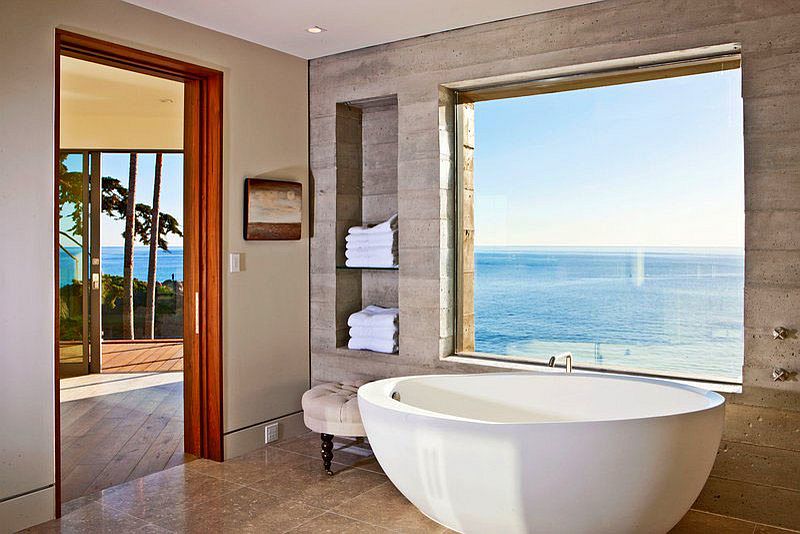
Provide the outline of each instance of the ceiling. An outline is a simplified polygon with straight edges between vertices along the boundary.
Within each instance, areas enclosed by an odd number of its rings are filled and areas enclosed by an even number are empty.
[[[176,18],[307,59],[472,25],[594,2],[598,0],[317,0],[181,0],[124,0],[130,3]],[[312,26],[318,26],[327,30],[313,35],[305,30]]]
[[[166,116],[176,118],[182,122],[183,104],[183,83],[81,60],[62,55],[60,68],[61,74],[61,106],[68,108],[71,112],[82,115],[157,117]]]
[[[72,58],[61,55],[60,72],[60,106],[61,146],[65,148],[148,148],[181,149],[183,137],[183,83]]]

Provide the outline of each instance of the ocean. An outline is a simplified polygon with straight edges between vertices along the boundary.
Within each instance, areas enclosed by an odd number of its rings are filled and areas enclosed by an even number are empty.
[[[669,373],[679,373],[726,379],[740,380],[743,355],[743,304],[744,258],[742,251],[732,250],[661,249],[637,250],[614,248],[555,248],[513,247],[501,248],[477,247],[475,255],[475,339],[477,352],[541,359],[570,350],[577,362]]]
[[[743,356],[743,303],[744,257],[742,252],[733,250],[662,249],[636,250],[612,248],[475,247],[475,339],[477,352],[545,360],[558,352],[571,351],[578,362],[666,373],[679,373],[740,381]],[[181,246],[166,251],[158,250],[157,280],[183,279],[183,252]],[[102,267],[105,274],[122,275],[123,246],[102,248]],[[134,247],[134,276],[142,281],[147,279],[148,247]],[[62,285],[71,282],[74,260],[61,251]]]
[[[168,251],[157,250],[156,280],[162,282],[173,277],[177,280],[183,280],[183,247],[170,247]],[[123,276],[124,246],[103,246],[101,250],[101,269],[103,274]],[[61,250],[59,259],[60,267],[60,286],[70,284],[75,277],[76,268],[80,274],[80,265],[63,250]],[[149,257],[149,247],[137,245],[134,249],[134,278],[146,281]],[[76,247],[68,247],[69,253],[79,258],[80,249]]]

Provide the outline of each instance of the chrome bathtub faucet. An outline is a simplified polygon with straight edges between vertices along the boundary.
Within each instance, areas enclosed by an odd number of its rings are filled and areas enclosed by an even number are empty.
[[[552,368],[555,366],[556,359],[563,356],[565,360],[566,373],[572,373],[572,355],[569,351],[565,353],[561,354],[551,357],[548,362],[548,366]]]

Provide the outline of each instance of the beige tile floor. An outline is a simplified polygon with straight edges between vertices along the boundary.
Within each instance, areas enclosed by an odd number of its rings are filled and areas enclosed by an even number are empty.
[[[350,440],[335,440],[333,478],[324,474],[319,456],[319,438],[317,434],[307,434],[298,438],[275,444],[223,463],[198,460],[116,486],[66,504],[61,519],[34,527],[28,532],[135,532],[139,533],[208,532],[376,533],[382,532],[427,533],[451,532],[423,516],[391,484],[366,446]],[[691,510],[673,530],[671,534],[780,534],[788,531]]]

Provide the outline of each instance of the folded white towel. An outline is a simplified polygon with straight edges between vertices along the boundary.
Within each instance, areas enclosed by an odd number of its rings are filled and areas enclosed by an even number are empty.
[[[349,259],[357,259],[367,261],[388,262],[396,262],[397,256],[396,252],[387,247],[371,247],[367,248],[345,249],[345,257]]]
[[[347,232],[351,234],[372,234],[384,232],[391,230],[396,229],[397,225],[397,213],[387,220],[381,223],[371,226],[366,225],[362,226],[351,227]]]
[[[399,308],[386,308],[370,305],[360,311],[351,314],[348,319],[348,327],[364,326],[369,327],[394,327],[398,321],[399,313]]]
[[[390,354],[398,351],[398,344],[393,340],[381,340],[369,338],[351,338],[348,343],[348,348],[352,350],[366,350]]]
[[[396,246],[397,242],[397,232],[381,232],[383,233],[369,234],[348,234],[345,238],[346,242],[346,246],[350,247],[355,246],[363,247],[376,246]]]
[[[345,267],[356,268],[398,268],[399,265],[396,259],[390,258],[381,259],[367,258],[354,258],[352,259],[348,258],[345,262]]]
[[[346,250],[359,251],[367,253],[371,252],[394,251],[398,251],[398,246],[396,241],[391,241],[375,242],[367,241],[365,242],[348,242],[345,246]]]
[[[397,326],[390,327],[382,326],[378,327],[366,326],[357,326],[349,328],[349,334],[351,338],[370,338],[384,340],[390,340],[397,341],[399,332]]]

